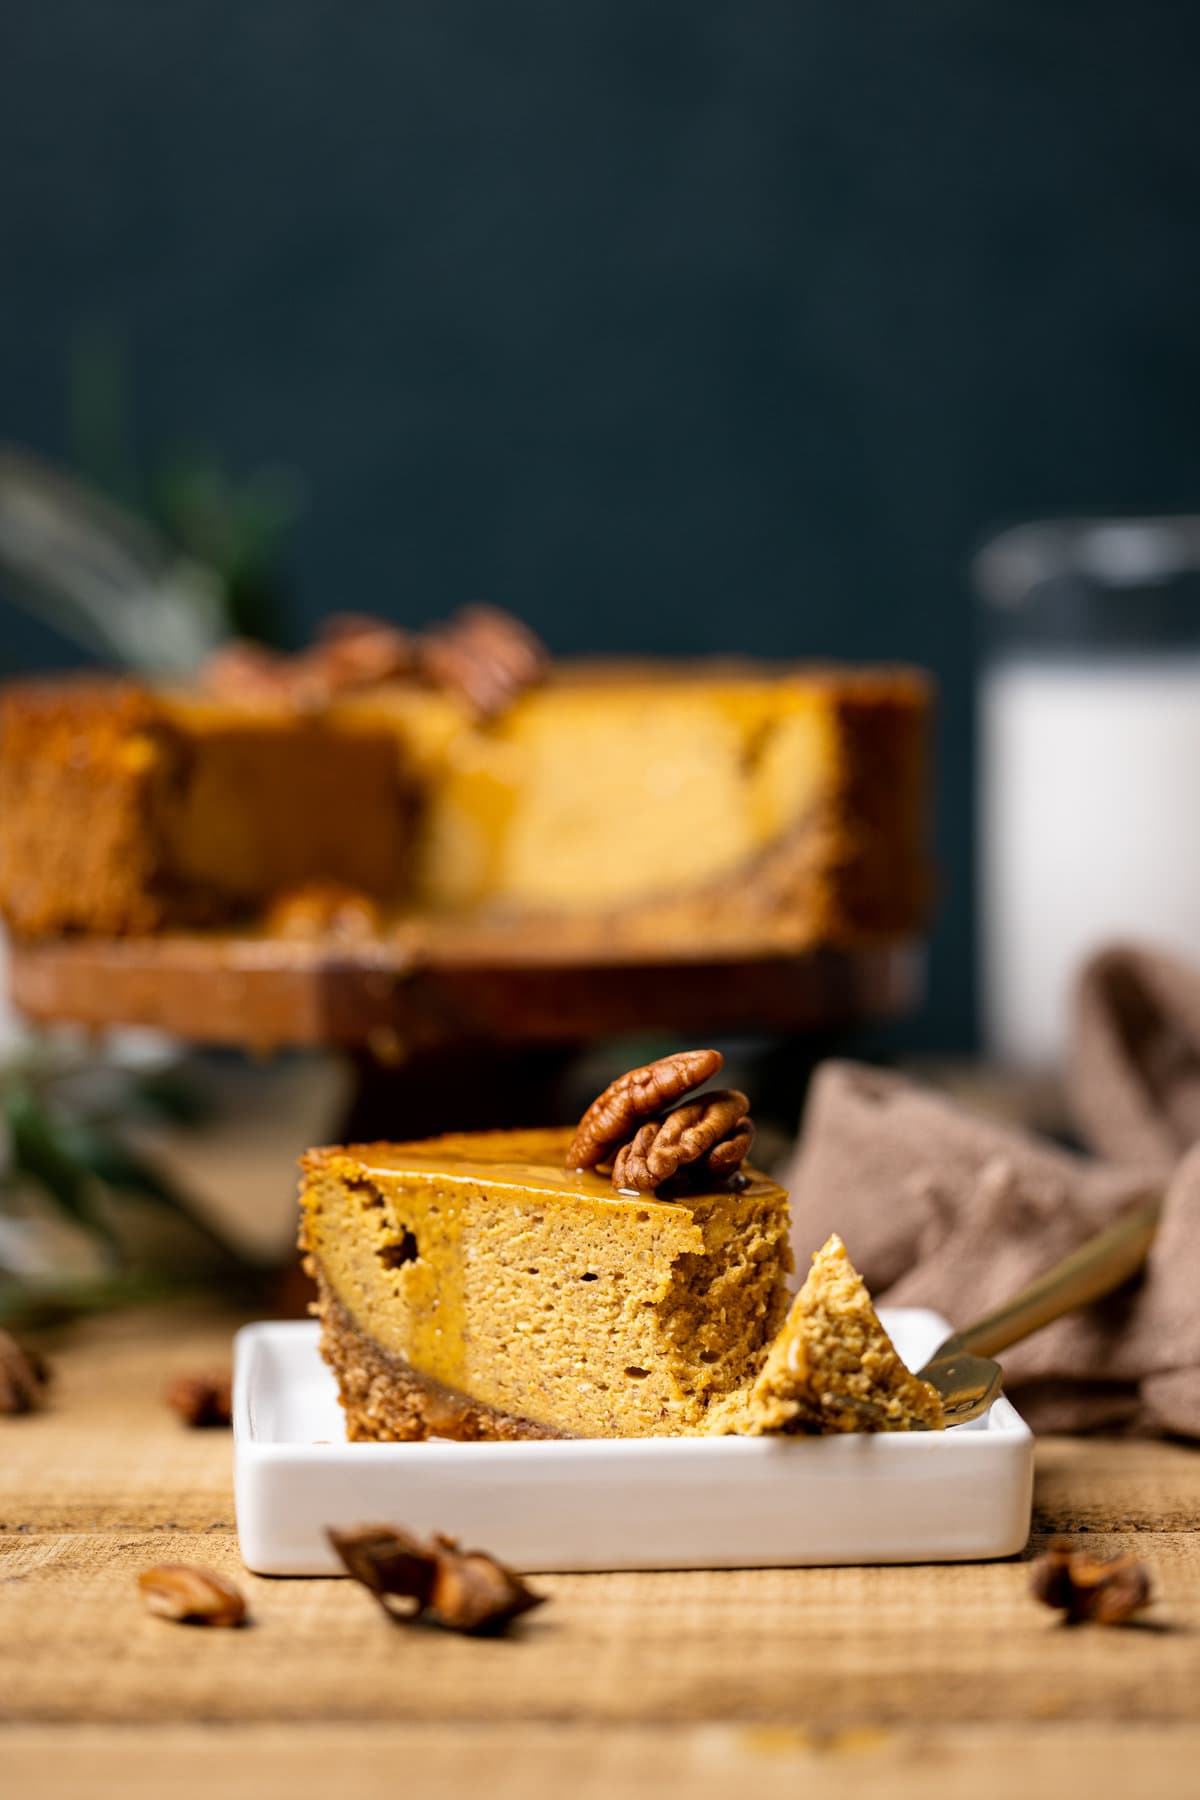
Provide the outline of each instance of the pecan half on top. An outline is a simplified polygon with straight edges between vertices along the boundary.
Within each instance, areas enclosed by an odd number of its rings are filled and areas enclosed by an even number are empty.
[[[651,1192],[674,1180],[728,1179],[736,1173],[749,1150],[753,1137],[746,1096],[735,1090],[722,1090],[698,1097],[669,1111],[672,1104],[715,1074],[724,1065],[720,1052],[708,1049],[682,1052],[628,1072],[610,1085],[586,1111],[567,1152],[567,1167],[583,1171],[611,1163],[613,1185],[620,1191]]]
[[[723,1055],[712,1048],[680,1052],[626,1072],[606,1088],[584,1113],[566,1155],[567,1167],[579,1170],[593,1169],[610,1160],[614,1151],[633,1136],[639,1126],[694,1088],[703,1084],[723,1067]]]
[[[690,1178],[726,1178],[740,1168],[753,1142],[753,1125],[748,1117],[748,1096],[734,1089],[711,1092],[641,1126],[632,1141],[622,1146],[614,1157],[612,1179],[617,1190],[642,1192],[655,1191],[687,1169]]]

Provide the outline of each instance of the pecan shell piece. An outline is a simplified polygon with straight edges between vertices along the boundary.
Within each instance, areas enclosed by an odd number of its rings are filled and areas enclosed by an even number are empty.
[[[0,1329],[0,1415],[19,1415],[34,1412],[42,1406],[50,1379],[49,1367],[37,1351],[21,1345],[7,1330]]]
[[[388,1616],[404,1620],[427,1615],[445,1628],[471,1634],[500,1631],[518,1617],[544,1603],[545,1596],[535,1593],[511,1570],[483,1551],[462,1550],[454,1538],[438,1533],[427,1542],[402,1529],[383,1525],[369,1525],[347,1530],[329,1528],[326,1535],[351,1576],[372,1593]]]
[[[717,1178],[727,1177],[739,1167],[749,1149],[753,1136],[746,1095],[736,1090],[719,1090],[680,1105],[660,1120],[649,1121],[618,1153],[613,1165],[613,1184],[617,1188],[648,1193],[686,1172],[693,1179],[706,1175]]]
[[[164,1398],[167,1406],[177,1413],[187,1426],[193,1429],[226,1428],[230,1426],[232,1417],[232,1379],[228,1373],[206,1373],[202,1374],[182,1374],[173,1378],[165,1391]]]
[[[1108,1625],[1122,1623],[1149,1604],[1152,1594],[1149,1573],[1131,1553],[1103,1559],[1073,1548],[1066,1541],[1056,1541],[1032,1566],[1029,1588],[1034,1598],[1064,1614],[1066,1624],[1094,1623]]]
[[[592,1169],[609,1160],[617,1149],[635,1135],[642,1124],[717,1073],[723,1065],[723,1055],[713,1048],[679,1052],[627,1072],[612,1083],[589,1107],[581,1119],[566,1155],[567,1167],[578,1170]]]
[[[159,1564],[143,1570],[138,1574],[138,1583],[148,1611],[175,1622],[223,1628],[237,1627],[245,1621],[247,1614],[246,1604],[240,1590],[230,1581],[210,1568],[183,1564]]]

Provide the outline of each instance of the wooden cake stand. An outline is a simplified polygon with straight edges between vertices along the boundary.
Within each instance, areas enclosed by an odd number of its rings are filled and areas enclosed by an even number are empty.
[[[18,1010],[37,1023],[152,1027],[202,1046],[234,1046],[259,1054],[292,1047],[339,1047],[357,1058],[360,1089],[348,1129],[370,1130],[379,1111],[391,1135],[488,1124],[533,1118],[535,1070],[561,1069],[565,1051],[611,1036],[672,1032],[682,1038],[741,1035],[794,1042],[901,1015],[920,1000],[924,958],[917,942],[787,954],[665,957],[537,952],[495,930],[346,946],[262,936],[201,933],[111,940],[91,938],[18,942],[11,947],[11,992]],[[377,1107],[381,1087],[387,1088],[387,1106]]]

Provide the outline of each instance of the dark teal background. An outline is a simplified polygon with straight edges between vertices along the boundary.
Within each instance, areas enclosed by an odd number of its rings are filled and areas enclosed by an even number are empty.
[[[934,667],[943,683],[941,825],[946,889],[930,1006],[912,1038],[961,1046],[973,1032],[970,865],[972,630],[963,565],[989,527],[1030,513],[1195,505],[1200,489],[1200,139],[1196,101],[1200,19],[1194,6],[980,0],[791,4],[776,0],[573,0],[555,5],[449,0],[333,5],[330,0],[48,0],[0,22],[0,433],[64,455],[67,365],[79,332],[102,327],[126,348],[143,443],[198,438],[240,470],[275,459],[303,473],[311,499],[294,544],[297,640],[323,608],[365,607],[417,622],[484,595],[522,612],[556,648],[906,657]],[[62,658],[62,646],[6,609],[0,657],[7,668]]]

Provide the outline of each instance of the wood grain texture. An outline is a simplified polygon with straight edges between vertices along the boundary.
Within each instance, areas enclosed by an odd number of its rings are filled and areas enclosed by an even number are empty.
[[[552,942],[539,946],[527,932],[446,930],[423,939],[336,950],[319,944],[211,933],[108,940],[88,937],[16,943],[10,952],[13,1003],[32,1020],[99,1026],[116,1023],[154,1027],[203,1044],[243,1045],[261,1051],[290,1046],[378,1044],[393,1054],[461,1041],[509,1044],[563,1044],[658,1028],[708,1034],[800,1032],[901,1015],[917,1003],[924,983],[919,948],[910,943],[703,958],[636,955],[597,946],[565,956]]]
[[[728,1800],[731,1794],[762,1800],[794,1800],[805,1793],[847,1800],[930,1800],[930,1796],[1021,1796],[1021,1800],[1062,1800],[1084,1784],[1093,1795],[1175,1800],[1194,1794],[1200,1751],[1200,1727],[1029,1725],[1018,1737],[1006,1725],[930,1725],[814,1730],[799,1726],[747,1727],[717,1722],[695,1727],[603,1728],[588,1724],[467,1726],[451,1733],[437,1725],[315,1726],[94,1728],[15,1727],[1,1739],[7,1793],[16,1799],[161,1800],[168,1794],[220,1795],[222,1800],[293,1800],[310,1795],[354,1794],[355,1800],[460,1800],[475,1794],[498,1800],[569,1796],[574,1800],[655,1800],[678,1794],[693,1800]],[[1102,1769],[1104,1786],[1090,1777]]]
[[[766,1799],[817,1782],[849,1795],[1009,1794],[1018,1757],[1023,1793],[1050,1795],[1073,1783],[1149,1795],[1187,1793],[1200,1747],[1200,1454],[1179,1445],[1052,1440],[1040,1445],[1035,1548],[1053,1531],[1085,1535],[1092,1550],[1133,1549],[1151,1565],[1159,1598],[1144,1625],[1124,1630],[1068,1630],[1027,1598],[1027,1559],[975,1566],[544,1576],[534,1582],[554,1599],[506,1640],[477,1642],[389,1624],[363,1592],[339,1580],[270,1580],[244,1574],[234,1537],[228,1433],[189,1433],[159,1400],[168,1376],[225,1358],[232,1321],[193,1308],[93,1322],[58,1351],[54,1407],[42,1416],[0,1423],[0,1753],[6,1800],[61,1793],[297,1795],[353,1778],[357,1794],[392,1793],[401,1757],[407,1793],[448,1794],[723,1794],[747,1784]],[[200,1561],[236,1576],[250,1600],[254,1625],[236,1634],[177,1627],[147,1615],[136,1596],[136,1570],[162,1560]]]

